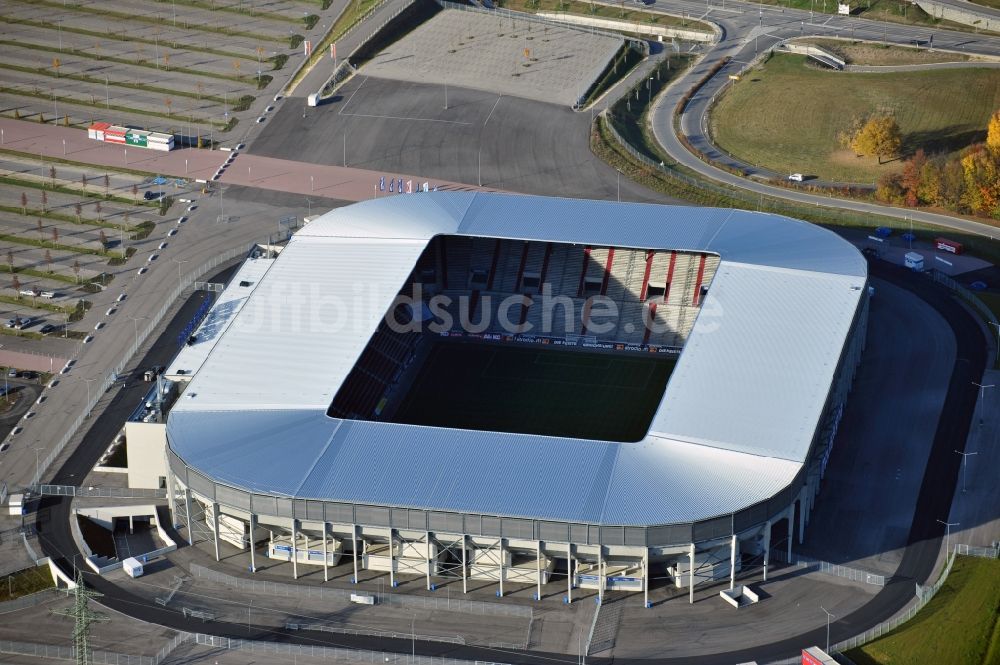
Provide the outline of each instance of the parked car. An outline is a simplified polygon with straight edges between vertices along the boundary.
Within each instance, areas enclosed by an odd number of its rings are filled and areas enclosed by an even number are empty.
[[[52,324],[45,324],[40,328],[39,332],[44,335],[56,330],[56,326]]]
[[[18,376],[18,371],[16,368],[12,367],[8,369],[7,376],[9,378],[17,378]]]
[[[788,176],[788,180],[790,181],[803,182],[804,178],[803,174],[799,173],[793,173]]]
[[[22,318],[16,323],[14,327],[18,330],[22,330],[26,328],[32,324],[33,320],[30,318]]]
[[[144,194],[144,199],[148,201],[157,200],[162,196],[162,192],[152,191],[145,191]]]

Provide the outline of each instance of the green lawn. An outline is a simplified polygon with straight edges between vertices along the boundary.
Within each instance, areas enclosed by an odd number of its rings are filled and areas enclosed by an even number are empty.
[[[895,114],[904,136],[904,155],[922,147],[927,153],[950,152],[984,139],[988,116],[1000,106],[1000,72],[994,69],[953,69],[884,74],[853,74],[830,71],[807,65],[805,56],[780,54],[743,77],[721,99],[712,114],[713,135],[720,146],[741,159],[782,172],[800,172],[829,180],[872,183],[883,173],[902,169],[899,161],[879,165],[875,158],[859,158],[838,144],[837,134],[848,126],[853,117],[887,109]]]
[[[968,557],[958,557],[945,584],[935,597],[914,618],[886,636],[859,648],[847,652],[847,656],[858,665],[920,665],[924,664],[959,665],[995,665],[1000,659],[1000,561]]]
[[[671,354],[643,356],[590,353],[551,349],[542,350],[474,344],[439,342],[431,351],[393,421],[419,425],[628,441],[638,440],[644,437],[676,360]]]
[[[47,565],[38,567],[26,569],[0,579],[0,602],[8,601],[43,590],[54,586],[51,574]]]

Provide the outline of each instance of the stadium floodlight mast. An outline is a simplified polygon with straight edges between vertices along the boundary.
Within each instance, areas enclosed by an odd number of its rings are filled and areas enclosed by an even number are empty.
[[[946,561],[949,554],[950,546],[950,528],[953,526],[958,526],[961,524],[957,522],[952,523],[944,521],[939,519],[935,520],[946,527]]]
[[[953,451],[962,456],[962,474],[963,478],[962,483],[962,492],[965,493],[966,491],[967,469],[967,460],[969,456],[973,456],[978,454],[978,452],[972,452],[968,453],[957,450]]]
[[[830,622],[834,615],[822,606],[819,607],[825,612],[827,616],[826,633],[826,652],[829,653],[830,649]]]
[[[983,423],[982,416],[982,409],[981,404],[984,400],[985,396],[985,389],[994,388],[995,384],[982,385],[974,381],[973,380],[972,385],[976,386],[979,390],[980,395],[976,405],[976,411],[978,415],[978,420],[980,427]],[[1000,328],[998,328],[998,333],[1000,333]]]

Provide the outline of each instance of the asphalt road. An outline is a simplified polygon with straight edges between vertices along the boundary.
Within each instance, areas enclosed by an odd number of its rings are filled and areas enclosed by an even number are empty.
[[[986,224],[915,209],[903,209],[806,193],[762,184],[751,179],[739,177],[707,164],[687,151],[674,132],[674,111],[682,97],[717,63],[727,57],[733,59],[693,95],[680,120],[680,130],[696,148],[717,161],[735,167],[743,165],[717,149],[710,141],[706,132],[707,114],[711,101],[729,82],[728,76],[739,74],[756,56],[782,40],[807,35],[861,39],[897,44],[932,43],[936,49],[948,49],[970,54],[1000,55],[1000,37],[953,32],[895,24],[882,24],[866,19],[829,15],[813,15],[806,11],[727,0],[725,9],[685,0],[659,0],[656,6],[672,12],[681,10],[717,23],[722,28],[723,38],[710,49],[702,60],[674,83],[654,104],[651,121],[655,138],[673,159],[711,179],[754,192],[814,205],[835,207],[866,213],[905,218],[990,237],[997,232]],[[767,171],[757,170],[758,174],[768,176]]]

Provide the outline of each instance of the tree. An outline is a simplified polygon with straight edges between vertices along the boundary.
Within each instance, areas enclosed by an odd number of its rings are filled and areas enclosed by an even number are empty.
[[[894,204],[902,204],[905,199],[905,191],[902,182],[902,176],[897,173],[885,173],[878,177],[875,195],[877,199]]]
[[[99,232],[99,238],[102,248],[102,249],[106,249],[108,243],[108,239],[105,231],[102,228]]]
[[[47,265],[47,269],[49,273],[52,273],[52,258],[50,250],[47,249],[45,252],[44,258]]]
[[[986,144],[989,149],[994,152],[1000,152],[1000,110],[996,110],[990,118],[987,127],[987,135]]]
[[[81,268],[79,260],[74,260],[72,267],[77,283],[79,282],[79,276]]]
[[[20,290],[21,284],[19,278],[15,274],[11,281],[11,287],[15,294],[16,299],[20,301]]]
[[[39,217],[36,221],[36,224],[38,232],[41,233],[43,232],[43,223],[42,221]]]
[[[51,233],[53,245],[57,244],[59,239],[59,234],[58,229],[57,227],[53,227],[51,231]]]
[[[98,221],[103,221],[102,211],[102,207],[100,201],[99,201],[95,203],[95,210],[97,214],[98,218]]]
[[[22,215],[26,215],[27,201],[27,196],[25,192],[22,192],[20,198],[22,210]]]
[[[61,62],[59,58],[58,57],[54,57],[52,61],[52,66],[55,71],[57,78],[59,75],[59,67],[61,66]]]
[[[963,201],[973,213],[987,215],[1000,219],[1000,151],[996,152],[989,150],[982,144],[975,145],[962,157],[961,162],[965,185]]]
[[[164,98],[164,103],[167,109],[167,113],[169,117],[171,114],[172,100],[171,98]]]
[[[9,272],[14,273],[14,255],[12,251],[8,249],[7,256],[7,261],[9,269]]]
[[[109,196],[110,184],[110,179],[108,174],[104,174],[104,178],[105,196],[107,197]]]
[[[927,161],[926,155],[922,149],[918,149],[910,159],[904,164],[904,168],[902,174],[901,185],[904,191],[904,201],[907,206],[916,206],[920,202],[919,193],[922,170]]]
[[[138,187],[135,183],[132,186],[132,194],[134,199],[134,203],[137,203],[138,199]]]
[[[86,174],[82,172],[81,177],[81,183],[82,189],[85,195],[87,193],[88,179]]]
[[[74,205],[77,222],[78,223],[82,222],[81,221],[82,205],[78,202]]]
[[[47,208],[47,193],[44,189],[41,193],[41,197],[42,209],[43,213],[46,212]]]
[[[57,173],[56,169],[54,165],[50,165],[49,170],[49,175],[52,187],[56,186],[55,185],[55,181]]]
[[[882,165],[884,157],[894,157],[898,155],[902,140],[900,130],[894,116],[882,115],[869,118],[852,140],[851,146],[859,156],[876,156]]]

